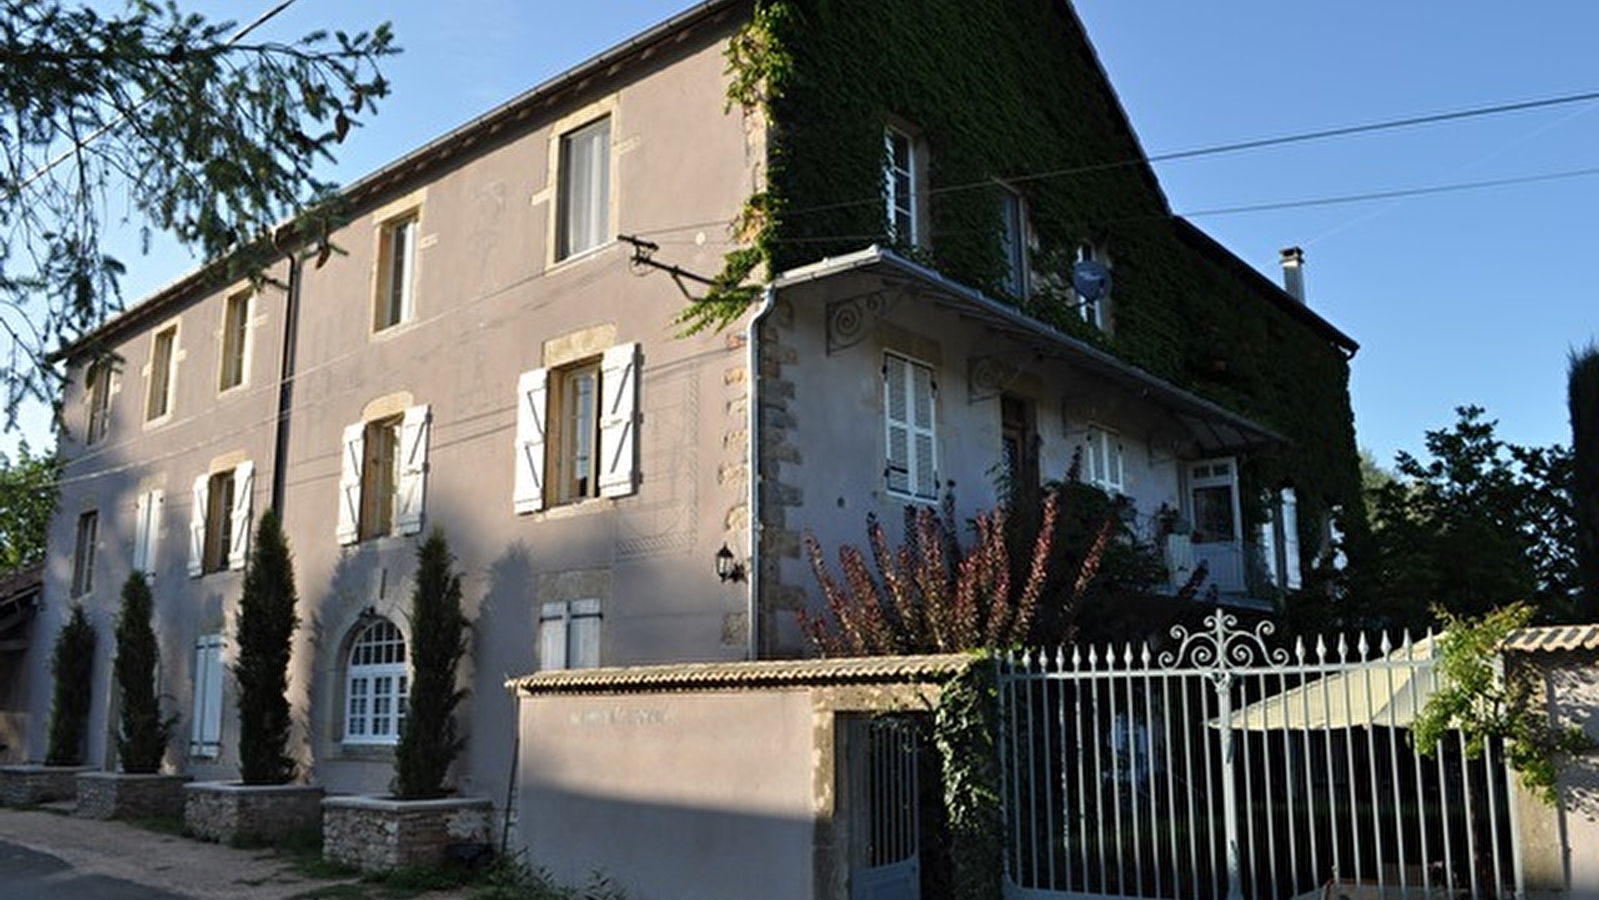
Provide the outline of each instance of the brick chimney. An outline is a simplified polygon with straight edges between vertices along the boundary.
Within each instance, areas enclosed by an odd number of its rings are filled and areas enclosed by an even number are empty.
[[[1303,269],[1304,262],[1302,249],[1298,247],[1291,247],[1280,250],[1280,260],[1283,271],[1284,290],[1301,303],[1306,303]]]

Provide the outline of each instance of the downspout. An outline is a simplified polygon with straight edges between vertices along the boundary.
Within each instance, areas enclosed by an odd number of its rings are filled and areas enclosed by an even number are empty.
[[[296,366],[297,331],[303,263],[292,249],[287,255],[289,270],[287,293],[284,312],[284,323],[275,435],[271,501],[270,509],[282,520],[287,475],[285,461],[288,455],[289,423]]]
[[[747,408],[749,509],[747,582],[748,661],[760,660],[761,632],[760,601],[761,573],[760,551],[762,543],[763,521],[760,502],[762,479],[762,468],[760,450],[761,421],[760,408],[760,386],[763,379],[760,366],[759,335],[760,326],[775,307],[776,288],[770,281],[763,290],[761,304],[749,322],[746,345],[748,355]]]

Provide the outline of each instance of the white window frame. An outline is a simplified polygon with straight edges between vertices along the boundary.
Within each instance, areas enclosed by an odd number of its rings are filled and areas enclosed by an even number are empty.
[[[373,313],[373,332],[379,332],[410,322],[415,316],[419,246],[421,229],[421,207],[413,207],[385,219],[378,227],[378,251],[376,289]]]
[[[626,343],[609,347],[599,354],[560,367],[532,369],[518,377],[517,415],[513,507],[517,514],[534,513],[551,506],[578,503],[595,498],[618,498],[636,493],[639,481],[638,443],[640,379],[643,352],[639,343]],[[593,421],[583,427],[595,429],[589,449],[592,457],[585,490],[573,489],[571,423],[562,414],[564,389],[569,375],[581,372],[597,372],[598,388]]]
[[[247,562],[253,520],[254,466],[251,461],[243,461],[230,468],[221,469],[196,477],[193,486],[193,505],[190,526],[190,555],[188,573],[193,578],[216,572],[242,570]],[[217,496],[214,488],[230,476],[232,481],[232,492],[228,497]]]
[[[145,421],[151,423],[171,415],[175,389],[179,331],[178,324],[173,322],[157,330],[152,336],[150,361],[147,373],[147,391],[145,409]]]
[[[1111,493],[1124,493],[1126,488],[1124,443],[1119,432],[1097,424],[1089,424],[1086,428],[1082,444],[1083,452],[1083,467],[1087,475],[1086,481]]]
[[[346,426],[343,432],[336,539],[342,546],[393,535],[404,536],[420,533],[423,522],[431,422],[430,407],[425,404],[406,408],[399,415],[378,417]],[[378,456],[376,446],[368,447],[376,432],[392,429],[393,456]]]
[[[886,490],[892,495],[919,501],[936,501],[938,494],[937,388],[935,370],[928,364],[897,353],[884,353],[882,374],[885,445],[884,481]]]
[[[1242,539],[1238,479],[1238,461],[1233,456],[1193,461],[1187,465],[1188,479],[1187,492],[1189,517],[1193,530],[1193,539],[1196,544],[1237,542]],[[1230,512],[1232,531],[1231,535],[1213,537],[1201,530],[1194,499],[1199,490],[1225,487],[1229,492]]]
[[[1001,184],[1002,247],[1006,268],[1003,288],[1014,297],[1025,300],[1031,293],[1030,242],[1027,202],[1025,196],[1012,186]]]
[[[190,757],[204,759],[216,759],[220,754],[222,724],[224,669],[223,661],[224,635],[220,633],[200,635],[195,644],[191,722]]]
[[[219,350],[218,390],[221,394],[242,387],[247,383],[251,346],[250,334],[254,305],[254,290],[241,290],[225,296],[218,346]]]
[[[390,746],[398,743],[401,724],[405,716],[410,681],[409,650],[404,635],[393,622],[384,617],[364,622],[353,636],[344,660],[344,679],[343,744]]]
[[[538,627],[538,671],[599,667],[601,655],[601,632],[603,617],[600,599],[586,598],[573,600],[544,602],[541,606]]]
[[[1265,563],[1266,578],[1272,586],[1281,590],[1299,590],[1304,582],[1298,528],[1297,495],[1293,487],[1284,487],[1274,495],[1268,494],[1264,501],[1265,518],[1259,527],[1260,550]]]
[[[612,241],[614,142],[615,120],[609,109],[562,131],[556,140],[555,218],[553,260],[557,262],[584,255]]]
[[[134,531],[134,541],[132,565],[134,569],[145,573],[150,579],[154,579],[158,552],[162,510],[164,506],[164,490],[158,488],[140,493],[136,501]]]
[[[75,528],[75,540],[70,595],[75,598],[84,596],[92,592],[94,585],[94,569],[98,538],[98,510],[87,510],[79,514]]]
[[[906,130],[890,125],[884,129],[884,171],[887,232],[891,241],[917,246],[922,243],[919,181],[922,176],[922,150],[917,138]]]
[[[87,409],[87,419],[85,429],[85,445],[93,445],[104,439],[109,431],[113,376],[115,371],[113,360],[107,357],[96,360],[85,367],[85,385]]]

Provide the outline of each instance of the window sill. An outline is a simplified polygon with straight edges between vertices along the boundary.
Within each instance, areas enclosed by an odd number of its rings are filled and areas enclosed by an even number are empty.
[[[597,257],[607,250],[618,245],[618,241],[614,237],[594,246],[558,259],[552,259],[546,270],[547,273],[553,273],[560,270]]]

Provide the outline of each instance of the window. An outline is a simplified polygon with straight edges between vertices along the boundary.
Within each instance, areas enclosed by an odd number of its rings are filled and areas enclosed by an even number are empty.
[[[1078,312],[1084,322],[1099,330],[1107,330],[1108,320],[1108,304],[1109,278],[1086,278],[1078,271],[1073,272],[1073,286],[1078,298]],[[1093,262],[1104,268],[1108,265],[1103,254],[1090,243],[1085,242],[1078,245],[1075,255],[1075,263]]]
[[[196,642],[193,680],[190,755],[199,758],[215,758],[219,755],[222,722],[223,680],[224,671],[222,658],[223,634],[218,633],[200,636]]]
[[[225,391],[243,384],[245,379],[252,293],[247,290],[228,296],[225,303],[221,336],[219,381],[218,386],[219,391]]]
[[[1189,486],[1192,516],[1192,539],[1195,544],[1233,542],[1240,540],[1235,464],[1232,459],[1199,461],[1189,467]]]
[[[85,438],[86,444],[95,444],[105,437],[109,428],[110,402],[113,372],[113,362],[109,359],[102,359],[91,363],[86,372],[86,384],[88,411]]]
[[[1083,458],[1082,463],[1087,482],[1112,493],[1122,493],[1125,489],[1124,452],[1121,436],[1117,432],[1095,425],[1089,425],[1086,431],[1083,443]]]
[[[1302,584],[1302,574],[1298,528],[1297,495],[1292,487],[1284,487],[1273,497],[1268,495],[1263,504],[1266,519],[1259,525],[1259,542],[1267,579],[1271,585],[1283,590],[1298,590]]]
[[[421,531],[430,418],[427,405],[408,408],[403,413],[347,426],[344,432],[337,537],[342,545],[395,534],[410,535]]]
[[[519,381],[515,494],[513,504],[517,513],[534,512],[551,505],[572,503],[591,498],[624,496],[635,492],[638,478],[636,442],[640,348],[636,343],[611,346],[600,355],[565,366],[524,372]]]
[[[921,241],[918,196],[918,182],[921,177],[918,148],[915,139],[903,131],[890,127],[885,130],[885,188],[888,235],[891,240],[902,244],[919,245]]]
[[[243,462],[232,468],[200,476],[195,480],[193,490],[193,511],[190,526],[190,552],[189,575],[195,577],[214,572],[243,569],[247,558],[251,524],[254,481],[253,463]]]
[[[161,512],[164,505],[164,490],[154,489],[140,494],[136,500],[133,558],[132,563],[135,570],[145,572],[152,580],[155,572],[160,529]]]
[[[414,313],[416,256],[419,227],[419,214],[413,211],[381,225],[379,235],[379,261],[377,297],[375,307],[374,330],[380,331],[410,320]]]
[[[539,625],[539,670],[593,668],[600,664],[600,642],[601,608],[598,598],[542,603]]]
[[[96,549],[98,524],[98,516],[96,510],[80,514],[76,527],[71,592],[71,596],[79,597],[89,593],[93,587],[93,573]]]
[[[1002,249],[1006,267],[1003,288],[1013,297],[1026,298],[1029,294],[1030,263],[1028,253],[1028,232],[1026,202],[1021,193],[1011,188],[1001,186],[1002,212]]]
[[[348,659],[345,683],[345,699],[344,742],[348,744],[394,744],[398,741],[400,726],[406,713],[408,690],[408,671],[405,641],[399,629],[387,619],[378,619],[365,627],[352,643]]]
[[[158,332],[154,337],[150,364],[146,408],[146,420],[151,421],[166,416],[170,412],[177,331],[177,325],[172,325]]]
[[[610,187],[611,119],[604,117],[563,135],[559,143],[556,259],[560,260],[588,251],[606,242],[610,236]]]
[[[1039,465],[1032,404],[1018,397],[1003,395],[1000,402],[1001,408],[1002,470],[1006,493],[1010,499],[1016,500],[1036,496],[1039,483]]]
[[[936,386],[931,367],[889,353],[883,362],[886,445],[885,485],[890,493],[920,499],[937,499],[934,401]]]

